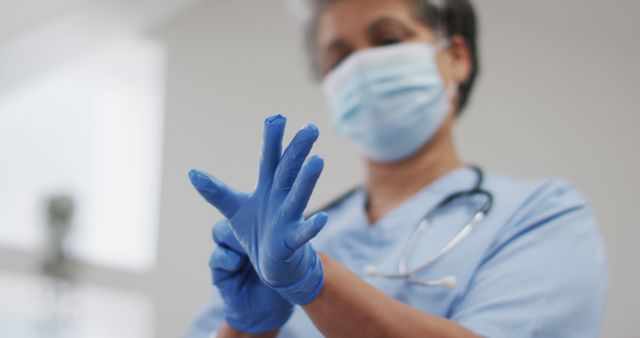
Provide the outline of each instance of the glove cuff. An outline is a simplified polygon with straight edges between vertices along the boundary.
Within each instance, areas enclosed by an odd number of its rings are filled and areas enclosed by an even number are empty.
[[[278,287],[269,286],[285,298],[291,302],[298,305],[305,305],[311,303],[320,293],[324,285],[324,279],[322,263],[317,253],[310,244],[305,244],[308,246],[307,250],[310,250],[311,261],[307,270],[304,274],[302,279],[290,285]]]

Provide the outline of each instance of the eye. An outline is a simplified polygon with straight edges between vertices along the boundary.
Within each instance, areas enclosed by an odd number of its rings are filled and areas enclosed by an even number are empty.
[[[408,40],[413,36],[405,30],[393,29],[387,29],[386,31],[380,32],[373,37],[372,42],[374,46],[380,46],[391,45],[401,43]]]
[[[405,24],[393,18],[381,18],[373,22],[368,30],[370,42],[372,46],[381,46],[397,44],[410,40],[415,36],[415,32],[407,27]]]
[[[377,46],[381,46],[397,44],[402,42],[404,41],[400,38],[394,37],[387,37],[389,38],[382,39],[376,43]]]

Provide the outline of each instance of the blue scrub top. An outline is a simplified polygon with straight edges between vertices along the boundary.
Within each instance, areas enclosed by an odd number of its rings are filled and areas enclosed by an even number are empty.
[[[458,322],[481,336],[494,338],[511,337],[548,337],[581,338],[597,336],[604,306],[607,287],[606,255],[593,213],[582,194],[569,184],[557,179],[525,181],[509,177],[487,174],[482,187],[494,195],[494,204],[489,214],[460,244],[434,264],[413,276],[422,279],[438,279],[452,275],[458,280],[454,289],[410,284],[406,280],[364,276],[363,270],[368,264],[386,272],[397,272],[400,253],[416,226],[428,211],[449,194],[473,187],[477,175],[468,168],[459,168],[447,174],[414,195],[374,224],[369,224],[365,209],[365,193],[361,189],[330,210],[328,224],[314,241],[313,245],[386,294],[417,309]],[[409,268],[415,267],[431,257],[465,226],[474,212],[473,203],[460,203],[439,213],[414,247],[414,254],[409,257]],[[189,332],[188,337],[209,337],[224,319],[221,299],[214,287],[206,307]],[[281,331],[279,337],[323,337],[300,307],[296,307],[294,314]]]

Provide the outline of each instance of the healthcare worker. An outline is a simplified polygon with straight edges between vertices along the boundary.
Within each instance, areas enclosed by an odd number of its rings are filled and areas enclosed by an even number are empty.
[[[286,118],[276,114],[265,119],[263,144],[256,189],[248,193],[239,193],[205,172],[194,170],[188,174],[197,191],[226,217],[213,226],[213,239],[217,244],[209,261],[216,290],[189,333],[189,337],[324,337],[596,337],[606,295],[607,275],[604,249],[592,211],[582,194],[571,185],[558,179],[526,180],[486,173],[477,167],[464,164],[454,146],[452,124],[467,103],[478,70],[475,15],[469,0],[314,0],[309,35],[312,56],[330,105],[333,130],[355,142],[366,163],[366,182],[315,214],[305,208],[324,165],[318,156],[307,157],[320,132],[312,124],[300,129],[285,150],[281,147]]]

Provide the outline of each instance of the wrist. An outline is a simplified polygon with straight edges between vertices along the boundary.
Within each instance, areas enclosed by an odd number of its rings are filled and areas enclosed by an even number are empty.
[[[290,284],[282,286],[270,285],[269,286],[280,294],[284,298],[295,304],[301,305],[305,305],[313,301],[320,293],[324,285],[324,278],[322,262],[319,255],[311,245],[307,243],[306,247],[301,249],[309,251],[304,254],[308,257],[307,260],[306,269],[298,280]]]

